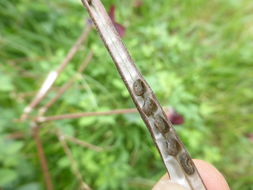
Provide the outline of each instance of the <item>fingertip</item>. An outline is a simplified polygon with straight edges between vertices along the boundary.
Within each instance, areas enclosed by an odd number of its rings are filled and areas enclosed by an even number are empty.
[[[202,179],[207,189],[208,190],[230,190],[230,189],[225,179],[221,173],[213,166],[205,161],[195,159],[193,160]],[[169,177],[168,174],[165,174],[153,188],[152,190],[185,190],[185,188],[180,185],[176,184],[171,182]]]
[[[205,161],[195,159],[193,160],[202,179],[207,189],[208,190],[228,190],[230,189],[225,179],[221,173],[213,166]]]

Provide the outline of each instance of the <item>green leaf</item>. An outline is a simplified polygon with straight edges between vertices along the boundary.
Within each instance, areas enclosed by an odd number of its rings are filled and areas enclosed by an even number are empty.
[[[61,168],[65,168],[69,167],[69,163],[70,164],[68,159],[66,157],[62,157],[57,163],[58,167]]]
[[[17,177],[18,176],[16,172],[12,170],[8,169],[0,169],[0,186],[4,186],[8,185],[14,181],[15,181],[15,180]]]
[[[79,120],[79,126],[92,126],[92,124],[93,124],[97,121],[97,117],[84,117],[80,119]]]
[[[64,124],[64,125],[59,126],[61,127],[57,127],[64,133],[62,134],[73,136],[74,134],[74,127],[68,124]]]
[[[0,71],[0,79],[1,83],[0,87],[0,91],[8,92],[13,90],[14,88],[14,87],[12,83],[11,77],[5,74],[3,73],[5,72]]]
[[[39,184],[34,182],[35,183],[30,183],[23,185],[16,190],[37,190],[41,189]]]

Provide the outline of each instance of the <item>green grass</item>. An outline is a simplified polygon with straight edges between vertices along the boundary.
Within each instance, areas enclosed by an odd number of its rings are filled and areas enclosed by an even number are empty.
[[[129,1],[118,1],[104,0],[107,9],[112,4],[116,5],[116,19],[127,28],[124,41],[139,68],[157,95],[162,105],[171,105],[185,116],[185,124],[176,127],[177,132],[193,157],[206,160],[212,163],[224,174],[232,189],[253,190],[253,156],[252,143],[244,136],[253,132],[253,93],[252,89],[253,79],[253,4],[252,0],[198,1],[157,1],[145,0],[140,8],[134,8]],[[30,135],[29,123],[14,123],[13,119],[18,118],[32,97],[22,95],[23,93],[36,92],[49,71],[55,68],[63,58],[82,30],[87,13],[78,0],[52,1],[11,0],[0,2],[0,108],[0,185],[6,190],[34,190],[45,189],[34,143]],[[78,163],[86,182],[96,189],[102,190],[109,189],[150,189],[165,171],[164,167],[145,126],[137,114],[119,116],[112,116],[59,121],[45,124],[41,136],[43,140],[55,189],[68,190],[77,188],[78,184],[70,169],[69,163],[55,136],[49,132],[58,127],[68,134],[105,148],[107,150],[99,153],[70,144],[71,149]],[[49,111],[48,115],[89,111],[97,111],[130,107],[134,106],[106,50],[96,32],[93,31],[88,40],[56,82],[56,86],[61,86],[71,77],[89,49],[93,49],[95,54],[94,58],[83,75],[67,93]],[[26,134],[26,138],[21,140],[6,140],[5,135],[17,131],[21,131]]]

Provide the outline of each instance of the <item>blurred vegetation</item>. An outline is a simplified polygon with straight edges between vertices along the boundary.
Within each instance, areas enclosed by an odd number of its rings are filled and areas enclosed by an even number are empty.
[[[125,43],[139,68],[157,95],[162,105],[171,105],[180,113],[184,115],[185,124],[175,127],[192,156],[212,163],[225,175],[232,189],[253,190],[253,154],[252,143],[245,135],[253,133],[253,86],[253,0],[231,0],[161,1],[144,0],[141,6],[135,7],[132,2],[125,0],[120,1],[104,0],[107,9],[114,3],[116,7],[116,20],[126,27]],[[20,115],[50,70],[56,68],[76,39],[81,33],[87,13],[78,0],[56,0],[52,1],[42,0],[2,0],[0,4],[0,109],[0,186],[7,190],[38,190],[45,189],[35,146],[29,127],[29,122],[19,123],[13,121]],[[43,141],[54,184],[56,190],[66,190],[77,189],[78,183],[71,171],[69,163],[57,139],[50,131],[59,127],[67,134],[71,135],[107,149],[99,153],[70,144],[71,148],[86,181],[92,188],[101,190],[110,189],[150,189],[165,171],[163,164],[146,128],[137,114],[112,116],[83,118],[74,120],[65,120],[48,123],[43,125],[41,137]],[[49,111],[48,115],[89,111],[98,111],[132,107],[134,106],[106,50],[95,31],[92,31],[88,40],[56,82],[56,86],[61,86],[73,75],[89,49],[94,49],[95,56],[84,73],[73,86]],[[5,136],[15,132],[25,133],[25,139],[10,139]],[[55,93],[51,92],[47,100]]]

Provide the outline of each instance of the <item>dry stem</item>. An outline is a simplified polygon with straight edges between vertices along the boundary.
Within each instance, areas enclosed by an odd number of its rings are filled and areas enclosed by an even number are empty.
[[[89,24],[83,31],[81,35],[77,40],[73,46],[72,46],[67,55],[59,66],[56,70],[50,72],[44,82],[40,89],[34,98],[30,103],[24,110],[22,115],[21,116],[21,120],[25,120],[29,114],[33,109],[33,108],[37,106],[47,94],[49,90],[52,86],[59,75],[70,61],[73,57],[80,47],[82,42],[86,39],[91,29],[91,27]]]
[[[67,114],[59,115],[44,117],[38,117],[37,121],[42,123],[43,122],[53,121],[58,120],[69,119],[73,119],[82,117],[99,116],[111,115],[124,114],[135,113],[138,111],[134,108],[129,108],[131,109],[120,109],[107,111],[97,112],[87,112],[79,113]]]
[[[97,146],[84,141],[71,136],[66,135],[64,134],[65,135],[62,134],[67,140],[74,143],[84,147],[87,148],[88,148],[95,151],[99,152],[103,150],[103,148]]]
[[[37,150],[38,151],[38,155],[44,178],[47,190],[53,190],[53,186],[51,178],[49,171],[47,162],[43,147],[39,134],[39,128],[35,123],[32,127],[33,137],[35,141]]]
[[[80,113],[66,114],[61,115],[49,116],[46,117],[42,116],[37,118],[37,122],[43,123],[44,122],[54,121],[56,120],[71,119],[75,119],[83,117],[101,116],[112,115],[125,114],[136,113],[139,111],[135,108],[129,108],[125,109],[118,109],[106,111],[96,112],[84,112]],[[163,107],[164,111],[167,112],[168,112],[167,107]]]
[[[53,98],[45,105],[39,109],[39,114],[40,116],[44,115],[47,110],[59,99],[62,95],[74,82],[78,75],[78,74],[82,73],[89,63],[93,56],[93,52],[91,51],[90,51],[85,59],[78,69],[78,70],[74,77],[72,78],[59,89],[56,94],[54,98]]]
[[[79,170],[78,165],[75,159],[74,158],[72,153],[69,147],[68,146],[67,142],[65,140],[65,136],[58,130],[56,133],[57,136],[60,142],[62,147],[70,162],[72,170],[74,174],[79,182],[82,189],[85,190],[91,190],[91,189],[83,180],[83,178],[80,171]]]

